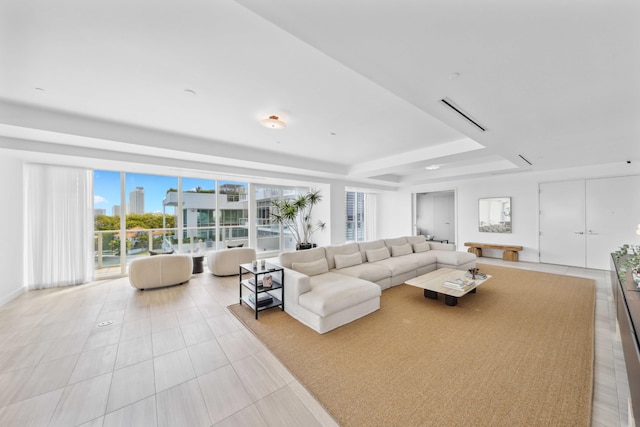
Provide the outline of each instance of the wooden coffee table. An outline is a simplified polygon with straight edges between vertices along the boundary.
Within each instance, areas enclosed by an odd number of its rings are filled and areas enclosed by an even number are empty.
[[[465,277],[466,270],[458,270],[446,268],[442,268],[404,282],[408,285],[424,289],[424,297],[432,299],[437,299],[439,293],[445,295],[445,303],[450,306],[456,306],[459,298],[469,293],[476,293],[477,287],[491,278],[489,274],[485,279],[481,280],[476,278],[474,286],[466,290],[458,290],[449,288],[444,286],[444,282],[448,280],[453,280]]]

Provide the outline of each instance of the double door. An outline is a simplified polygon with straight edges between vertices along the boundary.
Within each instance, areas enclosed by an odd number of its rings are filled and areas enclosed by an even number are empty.
[[[640,176],[621,177],[568,181],[540,184],[540,262],[606,270],[610,267],[609,261],[611,253],[625,243],[640,244],[640,237],[635,232],[640,219],[640,198],[638,194],[640,187]]]

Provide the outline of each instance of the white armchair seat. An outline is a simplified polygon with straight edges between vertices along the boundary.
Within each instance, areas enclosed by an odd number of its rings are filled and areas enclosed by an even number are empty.
[[[218,276],[230,276],[239,274],[239,265],[245,263],[249,263],[256,259],[256,253],[254,248],[238,247],[229,249],[213,251],[209,251],[207,254],[207,261],[208,267],[212,274]]]
[[[129,280],[132,287],[140,289],[144,289],[155,288],[174,285],[186,282],[191,278],[193,265],[193,261],[191,255],[181,254],[173,254],[171,255],[161,255],[138,258],[132,261],[129,267]]]

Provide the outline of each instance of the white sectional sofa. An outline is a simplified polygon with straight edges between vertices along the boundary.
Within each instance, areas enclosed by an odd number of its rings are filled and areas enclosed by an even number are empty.
[[[410,236],[397,238],[323,247],[300,251],[283,253],[279,256],[279,262],[285,269],[285,312],[320,333],[324,333],[364,316],[380,308],[381,290],[404,283],[408,279],[445,267],[465,270],[475,267],[476,255],[455,250],[455,245],[426,241],[424,236]]]

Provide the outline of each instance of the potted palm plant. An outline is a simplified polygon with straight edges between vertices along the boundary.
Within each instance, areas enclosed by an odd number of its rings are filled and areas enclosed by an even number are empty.
[[[298,250],[312,248],[311,235],[316,231],[325,227],[327,223],[319,221],[313,225],[311,215],[313,207],[321,201],[322,197],[319,190],[311,190],[305,194],[301,194],[297,198],[289,200],[274,200],[271,205],[270,216],[274,223],[284,225],[290,230],[296,241]]]

